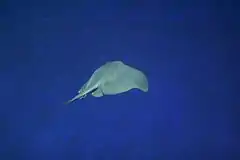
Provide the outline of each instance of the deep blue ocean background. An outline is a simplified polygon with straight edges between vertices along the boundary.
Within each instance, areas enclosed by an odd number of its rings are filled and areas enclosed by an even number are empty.
[[[240,7],[232,1],[173,1],[98,1],[56,1],[11,1],[6,0],[0,2],[0,82],[0,160],[214,160],[240,160],[240,152],[239,124],[237,120],[240,113],[239,89],[236,83],[240,81],[238,76],[239,72],[238,63],[240,27],[239,11]],[[98,99],[90,96],[69,105],[63,105],[66,101],[75,96],[77,91],[88,79],[94,70],[110,60],[120,60],[142,71],[147,75],[149,82],[149,93],[136,90],[114,96],[107,96]]]

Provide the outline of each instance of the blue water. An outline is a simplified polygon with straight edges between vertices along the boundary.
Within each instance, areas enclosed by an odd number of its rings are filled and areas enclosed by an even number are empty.
[[[236,40],[239,35],[239,20],[237,20],[237,6],[229,3],[223,3],[215,4],[211,2],[198,1],[190,3],[186,1],[178,2],[171,1],[147,2],[141,1],[137,2],[129,1],[115,2],[110,4],[102,3],[95,5],[93,1],[86,2],[68,1],[46,1],[36,2],[14,1],[7,1],[1,4],[0,57],[0,100],[0,160],[134,160],[191,160],[224,159],[229,160],[238,159],[240,139],[237,133],[237,120],[239,101],[236,97],[237,91],[237,59],[234,55],[240,47]],[[94,98],[90,96],[69,105],[63,105],[66,101],[73,97],[81,86],[86,82],[93,71],[106,62],[113,60],[120,60],[129,65],[139,69],[147,75],[149,82],[149,93],[136,90],[114,96],[107,96],[100,98]]]

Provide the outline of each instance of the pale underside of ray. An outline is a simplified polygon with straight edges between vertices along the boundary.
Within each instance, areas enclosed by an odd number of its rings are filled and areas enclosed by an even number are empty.
[[[91,91],[92,96],[97,97],[101,97],[104,95],[113,95],[126,92],[134,88],[139,89],[145,92],[149,91],[148,90],[148,82],[146,76],[140,71],[127,65],[120,61],[111,61],[113,62],[108,62],[96,70],[89,79],[78,92],[78,95],[76,96],[72,99],[67,102],[69,103],[77,99],[81,99],[86,97],[88,93],[90,93]]]

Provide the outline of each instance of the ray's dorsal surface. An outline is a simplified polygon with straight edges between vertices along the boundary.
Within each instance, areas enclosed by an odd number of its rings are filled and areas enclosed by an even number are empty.
[[[114,79],[112,80],[114,81],[108,81],[104,83],[101,84],[101,88],[105,96],[106,95],[112,95],[125,92],[135,88],[145,92],[149,91],[148,90],[148,82],[146,77],[142,72],[123,63],[118,63],[116,68],[115,69],[116,74]]]
[[[104,95],[114,95],[126,92],[132,89],[138,89],[144,92],[148,92],[148,82],[147,78],[144,74],[144,73],[139,70],[129,66],[125,64],[121,61],[112,61],[106,63],[102,66],[96,70],[94,72],[90,78],[81,88],[76,96],[66,103],[70,103],[78,99],[82,99],[86,97],[89,92],[92,96],[97,97],[101,97]]]

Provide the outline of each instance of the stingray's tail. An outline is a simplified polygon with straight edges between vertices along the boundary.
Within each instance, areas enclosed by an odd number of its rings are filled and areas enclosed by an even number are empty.
[[[79,95],[78,95],[68,101],[66,102],[65,103],[65,104],[69,104],[78,99],[82,97]]]
[[[86,97],[88,95],[84,94],[86,95],[79,94],[77,95],[73,98],[66,102],[65,103],[65,104],[69,104],[77,100],[77,99],[81,99]]]
[[[67,105],[73,102],[73,100],[70,100],[64,103],[65,104]]]

